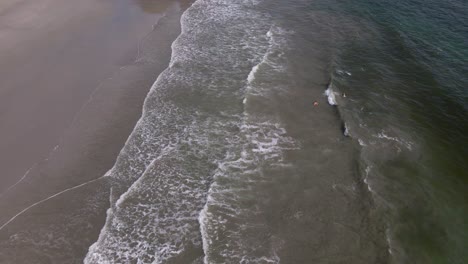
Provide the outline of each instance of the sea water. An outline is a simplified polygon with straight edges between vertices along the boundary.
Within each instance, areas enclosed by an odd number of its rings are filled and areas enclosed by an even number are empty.
[[[182,16],[182,33],[172,45],[172,58],[169,66],[157,79],[146,99],[142,116],[108,175],[112,189],[106,223],[98,239],[89,249],[84,263],[466,263],[468,259],[467,192],[467,124],[468,6],[464,1],[333,1],[197,0]]]

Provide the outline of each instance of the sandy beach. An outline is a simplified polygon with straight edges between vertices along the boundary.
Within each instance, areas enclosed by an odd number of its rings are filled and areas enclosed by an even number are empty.
[[[94,1],[58,1],[54,0],[26,1],[13,1],[0,2],[0,160],[1,173],[0,182],[0,263],[81,263],[91,243],[96,240],[104,222],[110,191],[105,181],[96,180],[103,176],[112,166],[117,155],[140,115],[144,98],[158,75],[167,67],[171,52],[170,45],[180,32],[179,21],[183,6],[174,1]]]
[[[1,77],[0,96],[0,128],[2,135],[0,142],[0,165],[2,172],[0,191],[15,183],[26,171],[43,158],[57,145],[66,128],[71,124],[73,118],[99,84],[109,77],[121,67],[135,59],[139,40],[150,31],[157,18],[156,14],[145,13],[134,1],[118,1],[114,3],[107,1],[81,1],[71,4],[65,1],[17,1],[10,0],[0,6],[0,73]]]
[[[443,1],[223,0],[0,0],[0,264],[222,264],[226,263],[315,264],[466,264],[468,239],[467,164],[467,104],[466,79],[468,7],[463,0]]]

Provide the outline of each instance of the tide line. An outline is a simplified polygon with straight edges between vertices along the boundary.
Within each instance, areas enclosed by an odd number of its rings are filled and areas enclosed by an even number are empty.
[[[60,195],[64,193],[81,187],[86,185],[97,181],[107,176],[105,175],[95,179],[91,180],[73,187],[64,190],[52,195],[33,204],[24,209],[17,214],[11,218],[1,226],[0,227],[0,231],[4,229],[4,228],[18,217],[26,212],[32,208],[43,203]]]
[[[10,191],[12,189],[17,185],[23,181],[30,172],[32,170],[37,166],[37,163],[34,164],[29,168],[21,178],[15,183],[9,187],[2,193],[0,193],[0,198]]]

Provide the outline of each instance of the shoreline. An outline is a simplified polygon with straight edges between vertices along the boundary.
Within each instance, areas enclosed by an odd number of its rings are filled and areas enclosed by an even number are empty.
[[[37,260],[41,263],[57,263],[61,261],[68,263],[81,263],[90,245],[95,242],[104,223],[109,205],[109,184],[103,175],[112,167],[127,138],[141,114],[143,102],[156,77],[168,66],[171,53],[171,42],[180,34],[180,18],[184,7],[171,0],[166,14],[158,20],[152,31],[145,36],[139,46],[138,53],[145,56],[143,60],[141,56],[134,62],[122,67],[111,77],[100,84],[84,107],[79,112],[61,140],[60,144],[52,151],[47,159],[40,162],[7,193],[0,197],[0,207],[3,213],[1,218],[0,243],[3,250],[0,254],[0,261],[8,261],[14,258],[17,263],[26,263],[31,260]],[[13,216],[25,208],[24,213]],[[85,184],[91,181],[95,184]]]

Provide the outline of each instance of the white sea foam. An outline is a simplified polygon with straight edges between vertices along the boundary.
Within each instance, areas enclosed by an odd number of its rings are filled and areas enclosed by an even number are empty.
[[[358,144],[359,142],[360,146],[367,146],[367,145],[362,139],[358,139]]]
[[[263,195],[258,187],[273,180],[263,173],[265,168],[274,169],[275,167],[284,169],[283,165],[287,165],[284,161],[284,151],[295,149],[299,146],[292,138],[288,137],[285,129],[278,124],[266,122],[260,123],[246,121],[241,127],[242,142],[238,149],[233,149],[219,165],[214,177],[214,182],[209,189],[209,197],[199,217],[205,255],[205,263],[218,263],[215,259],[222,259],[226,262],[233,263],[279,263],[279,258],[276,252],[278,248],[274,246],[278,242],[273,239],[269,242],[253,240],[255,244],[249,243],[257,232],[267,232],[268,227],[259,222],[256,216],[261,213],[262,208],[257,205],[253,207],[242,205],[256,196],[256,200]]]
[[[172,125],[167,117],[171,116],[180,121],[180,115],[175,114],[178,110],[173,105],[160,102],[159,109],[159,113],[155,114],[152,110],[151,104],[153,100],[159,97],[156,90],[160,88],[172,75],[167,68],[157,79],[144,103],[142,116],[136,125],[120,154],[115,165],[108,173],[109,176],[121,182],[132,182],[132,179],[136,179],[132,186],[127,189],[124,193],[118,195],[118,199],[111,198],[111,208],[108,209],[106,224],[101,231],[98,241],[91,246],[85,259],[85,263],[112,263],[122,261],[130,261],[136,258],[139,263],[143,259],[160,259],[160,257],[147,254],[150,249],[145,241],[149,239],[135,237],[133,242],[129,236],[137,226],[133,227],[129,226],[126,222],[126,213],[122,205],[131,194],[138,194],[137,186],[144,178],[139,176],[144,174],[157,159],[158,151],[159,147],[153,147],[161,144],[167,146],[177,142],[177,134],[172,137],[166,136],[160,133]],[[153,126],[151,119],[159,120],[157,129]],[[129,235],[119,232],[126,229]],[[162,247],[159,253],[168,252]],[[132,246],[128,243],[134,243],[139,246]],[[168,148],[162,148],[163,153]],[[172,47],[174,52],[175,47],[173,43]],[[133,208],[138,210],[138,207]]]
[[[266,52],[264,56],[263,55],[263,60],[253,67],[248,76],[247,79],[249,85],[255,80],[255,76],[260,66],[261,65],[267,63],[268,63],[268,58],[269,52]],[[266,36],[268,37],[269,43],[269,47],[268,47],[270,50],[273,44],[272,42],[273,38],[272,29],[271,29],[267,32]]]
[[[367,166],[365,170],[365,173],[364,182],[368,188],[369,192],[373,193],[374,194],[376,193],[373,191],[369,181],[369,178],[371,170],[372,169],[371,166]]]
[[[213,161],[220,160],[229,144],[236,144],[236,129],[240,115],[233,110],[245,96],[239,92],[250,69],[261,61],[259,50],[263,53],[265,36],[259,36],[269,27],[253,21],[260,20],[252,9],[245,8],[251,1],[219,4],[219,0],[197,0],[181,17],[182,33],[172,45],[172,57],[169,67],[157,79],[145,101],[143,114],[126,143],[109,175],[113,180],[112,208],[108,212],[107,220],[98,241],[90,247],[85,263],[128,263],[133,261],[139,263],[164,263],[193,247],[201,247],[203,242],[200,233],[198,216],[206,202],[206,194],[213,175]],[[258,142],[259,151],[268,151],[275,147],[273,142]],[[245,24],[237,23],[241,17]]]
[[[332,90],[331,83],[325,92],[326,97],[327,95],[328,103],[331,105],[338,105],[338,104],[336,100],[336,93]]]
[[[271,38],[273,34],[272,33],[271,29],[267,32],[266,36],[267,34],[267,37]]]
[[[400,144],[401,145],[405,146],[408,150],[412,150],[413,149],[413,145],[412,143],[405,140],[401,138],[393,137],[389,136],[383,131],[374,136],[381,139],[384,139],[396,142]]]
[[[265,173],[266,170],[286,170],[291,168],[284,158],[284,153],[298,148],[299,144],[289,137],[285,128],[276,119],[275,115],[266,115],[255,110],[249,110],[250,100],[245,100],[244,114],[239,125],[240,131],[230,144],[225,158],[218,163],[218,168],[215,173],[213,183],[210,187],[207,201],[198,218],[200,225],[205,255],[204,263],[279,263],[280,259],[277,253],[282,244],[281,240],[273,236],[266,240],[259,241],[255,234],[268,232],[268,226],[257,220],[264,208],[254,201],[268,195],[268,191],[261,187],[276,179]],[[268,40],[264,54],[259,53],[260,62],[254,66],[248,76],[246,93],[245,97],[249,96],[265,100],[273,94],[279,94],[282,90],[281,86],[264,85],[264,78],[256,78],[262,74],[281,76],[285,69],[280,55],[284,48],[280,28],[272,26],[266,35]]]
[[[252,81],[255,79],[255,75],[258,70],[259,65],[255,65],[252,69],[252,70],[249,74],[247,79],[248,81],[248,83],[254,82]]]
[[[392,248],[393,242],[391,238],[391,232],[389,228],[388,227],[385,233],[386,234],[386,238],[388,246],[388,251],[390,255],[393,255],[393,251]]]
[[[339,69],[338,70],[337,68],[336,73],[340,75],[345,75],[352,76],[352,73],[348,71]]]
[[[344,133],[343,131],[344,136],[348,136],[346,137],[350,136],[349,129],[348,130],[348,126],[345,122],[344,125]]]

